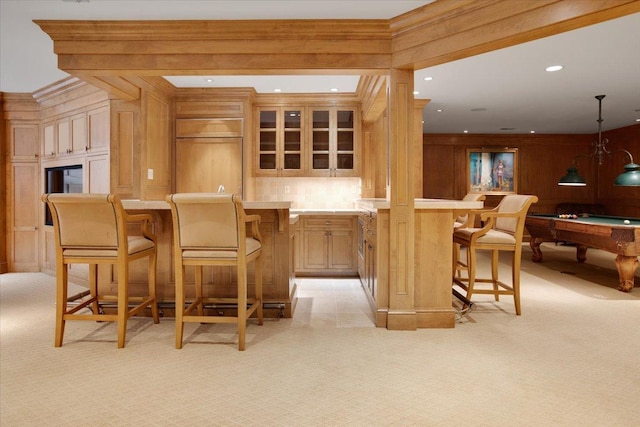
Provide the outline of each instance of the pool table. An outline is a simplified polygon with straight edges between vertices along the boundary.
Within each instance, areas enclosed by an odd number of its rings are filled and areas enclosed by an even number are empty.
[[[618,290],[629,293],[634,286],[634,275],[639,263],[638,258],[640,254],[640,218],[627,218],[597,215],[585,215],[572,219],[559,218],[558,215],[530,214],[526,217],[525,227],[531,236],[530,245],[533,252],[532,257],[533,262],[541,262],[543,257],[540,248],[540,243],[547,241],[565,241],[575,243],[577,248],[577,261],[583,263],[586,259],[586,252],[588,247],[602,249],[618,255],[615,260],[619,276],[620,283]],[[623,221],[628,220],[628,225]]]

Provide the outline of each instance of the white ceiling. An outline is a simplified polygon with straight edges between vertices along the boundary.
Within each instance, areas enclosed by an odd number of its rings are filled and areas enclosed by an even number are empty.
[[[430,133],[526,133],[534,130],[538,133],[596,133],[598,105],[594,95],[607,94],[603,102],[603,129],[607,130],[635,124],[640,114],[640,12],[632,15],[528,43],[422,70],[416,71],[415,89],[420,92],[416,97],[431,99],[424,112],[424,131]],[[195,0],[95,0],[79,3],[74,0],[0,0],[0,92],[33,92],[68,75],[58,69],[51,39],[31,21],[37,19],[269,19],[340,18],[383,19],[393,17],[431,2],[431,0]],[[355,92],[357,76],[211,76],[213,83],[202,76],[175,76],[168,79],[178,87],[254,87],[258,92],[271,93],[278,87],[283,93],[312,92],[329,92],[332,87],[344,92]],[[546,73],[544,67],[562,63],[564,70],[554,73]],[[424,81],[425,76],[433,77],[432,81]]]

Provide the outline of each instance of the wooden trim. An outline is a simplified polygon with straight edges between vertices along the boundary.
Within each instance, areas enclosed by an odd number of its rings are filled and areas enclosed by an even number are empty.
[[[509,0],[440,0],[390,21],[393,40],[393,53],[392,66],[398,68],[410,67],[420,69],[511,46],[620,17],[640,11],[640,0],[543,0],[531,1]]]

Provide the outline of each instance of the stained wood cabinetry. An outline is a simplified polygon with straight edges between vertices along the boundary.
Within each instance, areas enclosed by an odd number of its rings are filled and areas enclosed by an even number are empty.
[[[243,164],[242,148],[243,142],[243,120],[238,118],[227,119],[208,118],[176,119],[176,192],[215,192],[222,185],[228,193],[242,192]]]
[[[358,271],[362,285],[366,292],[370,302],[375,303],[377,292],[377,270],[376,266],[377,232],[377,215],[371,211],[360,215],[358,222]]]
[[[110,138],[109,128],[110,124],[108,106],[95,109],[48,121],[42,124],[42,132],[41,155],[44,161],[71,155],[86,154],[97,154],[108,151]]]
[[[359,123],[357,111],[353,109],[333,107],[329,108],[311,108],[310,114],[311,118],[310,159],[309,176],[334,176],[338,177],[357,176],[358,172],[357,164],[358,159],[357,155],[359,135],[356,124]]]
[[[303,153],[303,142],[305,111],[304,107],[273,107],[271,108],[258,108],[256,115],[259,123],[256,136],[257,147],[256,152],[256,175],[265,176],[304,176]]]
[[[9,122],[7,126],[7,133],[10,151],[7,171],[8,183],[7,191],[8,197],[8,214],[7,218],[8,238],[8,271],[39,271],[38,255],[39,251],[38,238],[39,210],[39,161],[38,157],[39,125],[35,123],[15,123]]]
[[[302,275],[334,275],[351,276],[357,274],[356,240],[356,217],[347,215],[343,216],[332,215],[324,216],[313,215],[302,217],[300,234],[302,241],[300,247],[300,259],[299,268],[296,273]]]
[[[351,107],[285,106],[287,107],[258,107],[255,114],[258,122],[256,131],[255,168],[255,176],[297,176],[301,177],[314,176],[337,177],[359,176],[360,121],[358,108]]]

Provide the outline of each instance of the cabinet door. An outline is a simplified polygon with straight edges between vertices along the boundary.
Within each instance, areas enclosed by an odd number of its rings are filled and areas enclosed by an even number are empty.
[[[282,143],[280,147],[280,162],[281,166],[280,171],[280,176],[299,176],[303,169],[302,161],[303,121],[303,110],[294,108],[285,108],[282,112],[283,130],[282,139]]]
[[[357,176],[358,172],[357,167],[358,162],[357,151],[359,146],[358,141],[359,137],[357,110],[346,108],[333,107],[324,109],[311,109],[310,176]]]
[[[56,154],[69,154],[71,150],[71,141],[70,122],[68,118],[56,121],[55,128],[57,141],[57,145]]]
[[[357,173],[356,166],[357,156],[356,158],[357,148],[356,144],[358,136],[356,132],[356,111],[347,109],[337,109],[336,112],[335,142],[332,161],[333,165],[333,176],[355,176]]]
[[[332,120],[332,111],[324,109],[313,109],[311,113],[311,139],[310,144],[311,148],[310,153],[310,174],[314,176],[330,176],[333,166],[331,159],[332,147],[333,143],[332,138],[331,124]]]
[[[42,150],[41,152],[42,158],[51,158],[55,156],[56,152],[56,139],[57,135],[55,122],[50,122],[43,125],[42,133],[43,137],[42,144]]]
[[[227,192],[232,193],[242,192],[242,146],[243,142],[242,138],[178,138],[176,145],[176,192],[216,192],[221,184]]]
[[[70,132],[71,132],[69,149],[71,153],[76,153],[83,152],[87,150],[88,143],[87,126],[87,118],[86,113],[80,113],[82,114],[75,115],[70,118]]]
[[[303,232],[303,257],[302,264],[303,270],[322,270],[328,268],[328,256],[329,252],[328,241],[328,231],[323,229],[305,229]]]
[[[16,160],[37,161],[40,152],[39,131],[39,124],[15,124],[9,123],[8,128],[7,126],[10,151],[9,156],[10,160]]]
[[[256,138],[257,142],[257,159],[256,174],[262,176],[301,176],[304,169],[303,158],[304,109],[297,107],[275,107],[258,109],[259,125]]]
[[[10,164],[10,196],[11,204],[9,210],[9,247],[9,270],[15,272],[26,272],[39,271],[38,250],[38,212],[43,208],[38,197],[39,173],[39,165],[35,162],[18,162]]]
[[[276,176],[279,166],[277,160],[279,140],[278,135],[278,109],[259,109],[257,115],[259,122],[256,138],[257,147],[256,152],[257,156],[256,167],[256,175],[265,176]]]
[[[331,269],[355,270],[353,251],[354,253],[354,236],[352,230],[331,230],[329,238],[329,249],[328,268]]]
[[[109,150],[110,144],[110,126],[109,107],[101,107],[96,109],[88,111],[87,115],[88,131],[88,138],[87,151],[96,152]]]

